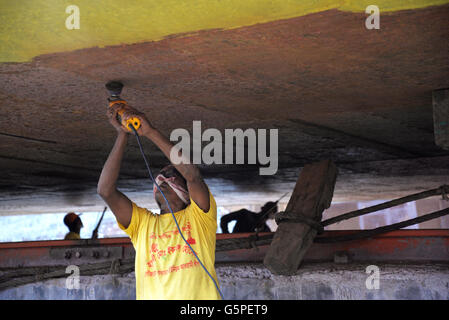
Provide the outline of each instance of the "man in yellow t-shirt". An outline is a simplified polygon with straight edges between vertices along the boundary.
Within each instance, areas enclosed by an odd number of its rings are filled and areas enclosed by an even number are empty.
[[[196,166],[186,161],[164,167],[156,178],[156,182],[166,197],[170,206],[168,207],[159,189],[154,186],[154,195],[161,212],[159,216],[146,209],[139,207],[115,188],[129,132],[117,120],[117,111],[122,105],[116,104],[108,109],[109,120],[119,134],[101,173],[97,190],[114,214],[121,229],[129,235],[136,251],[135,265],[136,285],[136,299],[221,299],[215,286],[218,282],[214,266],[215,260],[216,223],[217,210],[215,201]],[[132,117],[140,118],[141,125],[138,134],[147,138],[157,145],[167,158],[171,159],[173,144],[154,127],[144,115],[131,107],[127,107],[127,111],[122,116],[125,120]],[[213,279],[210,278],[180,234],[171,213],[170,208],[172,209],[185,238]],[[180,151],[177,156],[183,157]]]
[[[73,212],[70,212],[65,215],[64,220],[63,220],[65,225],[69,228],[69,231],[65,236],[64,240],[80,240],[80,230],[83,226],[83,224],[79,215],[78,215]]]

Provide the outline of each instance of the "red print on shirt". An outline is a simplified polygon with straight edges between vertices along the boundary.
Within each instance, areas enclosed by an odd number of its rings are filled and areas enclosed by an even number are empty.
[[[175,236],[179,235],[179,231],[177,229],[172,231],[167,231],[163,233],[158,235],[153,233],[149,236],[150,242],[150,254],[151,258],[146,264],[149,269],[156,267],[155,262],[160,259],[173,254],[178,253],[188,254],[191,255],[192,251],[188,245],[183,245],[179,244],[174,246],[168,246],[164,249],[160,249],[158,243],[151,243],[151,240],[160,239],[168,239],[172,237],[170,236]],[[170,273],[194,267],[200,264],[196,261],[192,261],[176,266],[172,266],[165,270],[147,270],[144,275],[151,277],[156,276],[164,276]],[[181,230],[186,234],[187,238],[187,243],[191,245],[196,245],[196,240],[192,236],[191,232],[192,228],[190,223],[191,222],[187,221],[185,226],[183,226]]]

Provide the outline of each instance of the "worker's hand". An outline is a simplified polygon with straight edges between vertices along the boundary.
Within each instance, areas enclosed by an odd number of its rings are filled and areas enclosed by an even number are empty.
[[[140,136],[145,136],[150,133],[150,131],[154,128],[147,118],[146,118],[145,114],[130,106],[126,106],[126,110],[123,115],[123,119],[126,120],[136,117],[140,120],[141,125],[137,132]]]
[[[119,110],[125,106],[126,105],[117,103],[112,106],[108,108],[107,114],[109,121],[113,127],[117,130],[118,133],[129,133],[129,131],[121,125],[117,119],[117,114],[118,110]]]

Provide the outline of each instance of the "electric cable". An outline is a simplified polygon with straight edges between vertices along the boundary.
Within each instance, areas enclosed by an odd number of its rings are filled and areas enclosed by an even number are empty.
[[[143,148],[141,144],[140,138],[136,130],[132,124],[128,127],[130,127],[136,136],[140,151],[144,160],[147,169],[150,177],[153,182],[156,186],[159,191],[162,195],[171,213],[174,220],[179,233],[184,241],[190,249],[193,254],[199,263],[210,278],[213,282],[217,290],[220,295],[222,300],[225,300],[224,297],[215,280],[204,265],[196,253],[191,246],[187,241],[184,236],[179,226],[178,222],[170,205],[165,195],[156,182],[154,178],[149,164],[144,152]]]

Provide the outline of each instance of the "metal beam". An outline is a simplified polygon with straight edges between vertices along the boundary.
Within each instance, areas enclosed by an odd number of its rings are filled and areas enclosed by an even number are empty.
[[[346,256],[348,261],[361,263],[373,261],[392,262],[418,262],[449,263],[449,229],[436,229],[432,230],[400,230],[387,233],[370,238],[337,243],[314,243],[304,256],[303,262],[334,262],[337,256]],[[118,258],[127,260],[134,257],[135,252],[129,238],[110,238],[94,240],[66,240],[44,241],[0,243],[0,269],[24,267],[55,266],[66,266],[72,264],[85,264],[107,262]],[[239,262],[262,262],[269,245],[250,248],[216,252],[216,263]],[[355,234],[361,230],[352,230],[348,231],[325,231],[319,238],[328,238]],[[217,245],[221,240],[239,238],[248,238],[252,233],[243,233],[241,234],[217,234]],[[70,258],[66,258],[65,252],[71,252]],[[273,233],[261,233],[260,236],[269,235]],[[104,254],[109,251],[111,255]],[[80,252],[78,258],[76,252]],[[99,252],[98,256],[93,252]]]

